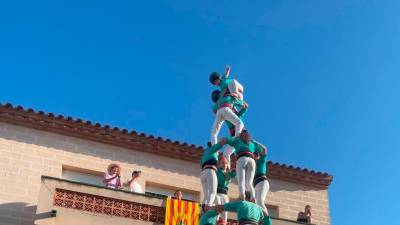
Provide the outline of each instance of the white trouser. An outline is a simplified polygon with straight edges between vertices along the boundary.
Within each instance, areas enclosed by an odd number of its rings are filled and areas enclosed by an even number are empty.
[[[218,134],[225,120],[226,120],[232,123],[235,127],[235,135],[238,136],[241,132],[244,127],[244,124],[240,118],[228,107],[224,107],[219,109],[218,110],[215,117],[214,123],[212,127],[211,134],[211,144],[213,144],[213,145],[217,143],[217,140]]]
[[[224,150],[223,152],[223,156],[227,159],[228,168],[230,168],[231,162],[231,155],[234,153],[235,149],[235,148],[229,145],[227,145]]]
[[[255,194],[256,204],[260,206],[262,209],[267,211],[267,208],[265,204],[265,199],[267,194],[269,190],[269,184],[268,180],[264,180],[256,184],[255,189]]]
[[[238,182],[239,191],[239,195],[245,195],[246,190],[250,192],[250,199],[253,199],[255,196],[255,191],[253,185],[253,181],[255,173],[255,161],[253,158],[244,156],[238,159],[236,166],[236,170]]]
[[[229,198],[228,195],[219,193],[217,193],[216,198],[216,204],[219,205],[224,205],[224,204],[229,202]],[[226,222],[228,218],[228,213],[229,212],[225,211],[221,213],[220,214],[221,218],[225,220]],[[217,220],[219,219],[218,217]]]
[[[210,206],[214,203],[217,191],[217,176],[215,170],[211,169],[204,169],[201,173],[201,181],[203,189],[203,196],[204,194],[203,200],[203,204]]]

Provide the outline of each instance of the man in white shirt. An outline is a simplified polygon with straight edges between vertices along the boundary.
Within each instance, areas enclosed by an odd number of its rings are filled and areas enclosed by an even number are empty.
[[[142,188],[138,181],[139,176],[140,178],[141,171],[134,171],[133,170],[131,179],[127,180],[124,184],[124,186],[128,188],[131,192],[142,193],[144,193],[143,192]]]

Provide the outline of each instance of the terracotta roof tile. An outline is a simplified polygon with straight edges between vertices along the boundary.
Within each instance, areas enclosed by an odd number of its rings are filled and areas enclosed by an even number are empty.
[[[138,133],[134,130],[130,131],[116,127],[111,129],[109,125],[103,125],[80,119],[75,119],[69,116],[57,115],[57,116],[52,113],[46,113],[42,111],[36,111],[30,108],[25,110],[22,106],[13,107],[9,102],[5,104],[0,104],[0,122],[4,122],[60,134],[77,137],[136,150],[139,149],[146,152],[171,157],[171,152],[174,158],[194,162],[198,162],[203,151],[203,147],[177,141],[173,141],[152,135],[147,135],[144,133]],[[333,177],[327,173],[318,172],[289,165],[276,163],[270,161],[268,164],[269,177],[289,181],[320,188],[327,188],[332,181]]]

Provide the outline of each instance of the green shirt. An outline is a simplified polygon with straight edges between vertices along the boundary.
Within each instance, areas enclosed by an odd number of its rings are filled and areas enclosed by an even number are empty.
[[[252,153],[261,153],[263,149],[259,144],[254,141],[251,140],[247,143],[242,140],[242,139],[235,137],[227,137],[227,144],[228,144],[235,148],[235,151],[236,155],[240,153],[241,152],[248,151]]]
[[[201,165],[202,165],[206,162],[210,160],[215,160],[217,163],[218,159],[218,153],[217,153],[222,147],[223,146],[218,143],[204,150],[203,157],[202,155],[201,161]]]
[[[215,225],[216,223],[217,218],[218,214],[215,210],[210,210],[208,211],[201,216],[200,221],[200,225],[212,224]]]
[[[263,155],[261,155],[259,159],[256,162],[256,166],[255,175],[262,174],[266,175],[267,169],[267,154]]]
[[[229,78],[223,77],[221,77],[221,80],[219,85],[221,90],[221,92],[231,84],[233,80]]]
[[[262,210],[259,206],[254,203],[246,201],[235,201],[237,202],[232,202],[224,204],[224,210],[227,211],[232,212],[236,212],[237,214],[237,218],[238,222],[245,220],[251,220],[257,222],[261,221],[264,217],[263,211]]]
[[[272,222],[270,217],[268,216],[264,216],[263,222],[262,225],[272,225]]]
[[[227,176],[225,176],[225,174],[221,168],[218,168],[217,173],[218,189],[222,189],[228,192],[228,187],[231,182],[232,178],[236,177],[236,172],[234,171],[229,171],[227,172]]]
[[[222,104],[226,104],[227,103],[231,105],[233,106],[231,107],[242,107],[243,103],[242,100],[235,98],[231,96],[223,96],[225,97],[220,97],[220,98],[213,106],[213,110],[215,113],[219,109]]]

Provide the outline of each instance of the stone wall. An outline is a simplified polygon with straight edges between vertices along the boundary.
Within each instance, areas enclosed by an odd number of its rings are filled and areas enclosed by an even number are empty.
[[[27,224],[32,225],[36,207],[42,175],[61,177],[63,165],[95,171],[103,172],[112,161],[120,164],[122,168],[122,180],[128,179],[133,169],[143,170],[141,180],[143,188],[147,182],[200,192],[201,186],[199,177],[200,171],[198,164],[142,152],[138,149],[136,151],[90,141],[3,123],[0,123],[0,224]],[[277,180],[270,180],[271,191],[267,198],[268,204],[279,206],[279,217],[293,220],[297,217],[297,213],[303,209],[306,204],[310,204],[313,208],[313,223],[324,225],[330,225],[327,190],[321,190],[306,186]],[[236,197],[237,186],[232,184],[230,195]]]

